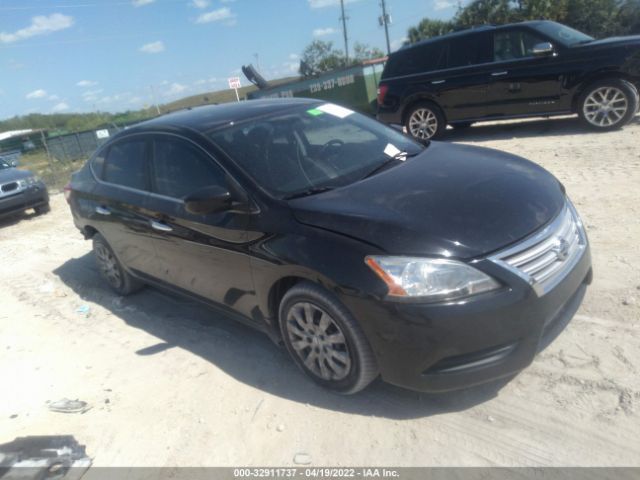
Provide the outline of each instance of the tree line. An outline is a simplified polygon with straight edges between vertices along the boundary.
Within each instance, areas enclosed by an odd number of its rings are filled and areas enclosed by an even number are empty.
[[[463,29],[485,24],[502,24],[541,19],[557,21],[597,38],[640,34],[640,0],[476,0],[463,7],[461,5],[452,19],[447,21],[425,18],[417,25],[409,29],[407,35],[407,43],[414,43],[421,40]]]

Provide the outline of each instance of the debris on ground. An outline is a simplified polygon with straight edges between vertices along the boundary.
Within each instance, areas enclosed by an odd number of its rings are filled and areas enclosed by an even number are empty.
[[[92,408],[86,402],[79,400],[72,400],[65,398],[54,402],[49,403],[48,407],[50,411],[62,413],[84,413]]]

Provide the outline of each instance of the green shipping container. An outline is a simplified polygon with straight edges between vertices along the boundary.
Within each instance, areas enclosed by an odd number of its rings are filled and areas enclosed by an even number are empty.
[[[314,98],[341,105],[369,115],[375,115],[377,107],[377,88],[386,58],[382,58],[365,62],[359,65],[339,70],[335,70],[315,77],[250,92],[247,96],[249,99],[268,98],[286,98],[295,97]]]

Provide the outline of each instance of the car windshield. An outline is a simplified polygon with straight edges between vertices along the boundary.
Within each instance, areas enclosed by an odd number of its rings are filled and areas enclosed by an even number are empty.
[[[279,198],[287,198],[306,193],[315,193],[355,182],[379,170],[385,164],[404,160],[421,152],[425,147],[402,134],[363,115],[333,104],[320,104],[297,107],[284,113],[279,113],[215,130],[210,135],[214,142],[221,148],[250,176],[268,192]]]
[[[306,194],[312,194],[353,183],[382,169],[384,165],[402,161],[421,152],[425,147],[402,134],[365,116],[333,104],[312,104],[241,123],[227,126],[211,132],[210,136],[217,145],[265,190],[279,198],[288,198]]]
[[[535,28],[544,34],[561,44],[568,46],[591,42],[594,38],[579,31],[558,23],[548,21],[550,22],[542,22],[536,25]]]

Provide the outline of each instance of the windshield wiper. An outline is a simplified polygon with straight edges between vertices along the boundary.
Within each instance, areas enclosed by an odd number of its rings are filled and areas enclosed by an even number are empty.
[[[286,200],[289,200],[313,195],[321,193],[332,190],[335,187],[325,186],[316,186],[318,187],[313,187],[306,190],[289,195],[283,198]]]
[[[390,157],[377,166],[366,174],[362,179],[368,178],[376,174],[385,169],[390,165],[395,163],[399,161],[404,161],[409,158],[414,157],[421,153],[422,151],[411,153],[405,151],[401,151],[396,154],[392,157]]]

